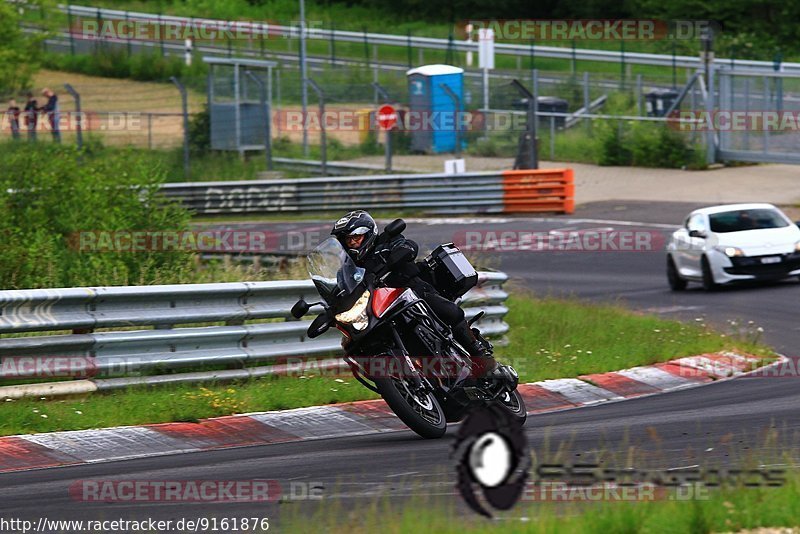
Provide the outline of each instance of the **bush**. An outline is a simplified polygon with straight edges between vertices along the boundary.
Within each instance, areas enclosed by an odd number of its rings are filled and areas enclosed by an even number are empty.
[[[0,287],[5,289],[74,286],[166,283],[180,281],[192,268],[192,256],[184,252],[140,251],[132,252],[100,252],[80,249],[80,232],[157,231],[181,231],[188,228],[189,214],[184,209],[165,202],[157,193],[165,173],[147,158],[127,151],[108,153],[93,144],[94,155],[87,152],[79,153],[75,148],[50,144],[22,144],[13,142],[0,145],[4,168],[0,181],[0,204],[3,214],[0,224]]]
[[[183,59],[177,56],[164,56],[158,51],[128,55],[126,48],[118,48],[101,46],[92,54],[81,54],[75,55],[50,53],[44,56],[43,63],[46,68],[95,76],[118,78],[128,78],[140,81],[166,81],[173,76],[183,80],[188,85],[194,87],[199,84],[205,91],[205,76],[207,72],[207,65],[201,61],[194,61],[190,68],[184,64]]]

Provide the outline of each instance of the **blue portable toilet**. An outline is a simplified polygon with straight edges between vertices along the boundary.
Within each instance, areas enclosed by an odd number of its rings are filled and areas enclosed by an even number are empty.
[[[463,69],[445,64],[433,64],[407,70],[409,93],[409,114],[406,118],[406,126],[411,132],[411,151],[433,153],[453,152],[456,145],[456,128],[459,117],[457,112],[464,111],[463,90]],[[456,109],[454,101],[441,86],[445,85],[456,94],[460,103],[460,109]],[[460,135],[462,148],[465,146],[463,130]]]

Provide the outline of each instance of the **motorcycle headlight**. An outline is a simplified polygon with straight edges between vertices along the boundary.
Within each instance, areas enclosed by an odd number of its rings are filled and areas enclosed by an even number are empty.
[[[350,324],[357,330],[364,330],[368,325],[367,305],[368,305],[370,295],[369,291],[365,290],[353,306],[348,310],[340,313],[335,316],[336,321],[345,324]]]
[[[729,247],[714,247],[719,251],[723,253],[729,257],[739,257],[745,255],[743,251],[739,248],[735,247]]]

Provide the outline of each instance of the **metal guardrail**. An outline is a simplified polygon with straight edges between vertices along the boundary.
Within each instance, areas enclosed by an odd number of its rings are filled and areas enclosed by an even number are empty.
[[[509,197],[509,171],[450,174],[412,174],[359,176],[270,180],[169,183],[163,185],[161,191],[168,198],[178,201],[198,214],[224,214],[305,211],[340,211],[357,207],[365,209],[414,209],[427,208],[439,212],[495,212],[564,211],[564,202],[572,199],[572,192],[566,192],[563,183],[568,170],[558,169],[526,171],[531,177],[526,186],[516,175],[513,180],[513,204]]]
[[[18,334],[71,330],[68,334],[0,338],[0,360],[13,357],[64,357],[90,363],[91,376],[129,376],[147,369],[171,369],[208,364],[242,367],[253,362],[277,363],[283,358],[297,359],[341,354],[340,333],[334,330],[311,341],[305,335],[311,321],[291,319],[290,310],[298,298],[317,299],[317,293],[312,282],[303,280],[235,283],[21,290],[0,291],[0,334]],[[504,304],[508,294],[501,288],[508,276],[499,272],[480,272],[478,285],[465,295],[462,304],[468,317],[486,312],[476,325],[489,337],[501,337],[509,330],[503,319],[508,310]],[[5,379],[38,377],[36,366],[20,366],[12,376],[7,371],[15,367],[3,365]],[[264,373],[264,367],[216,372],[243,375]],[[107,383],[106,387],[135,384],[143,380],[125,378]],[[149,329],[95,331],[100,328],[153,327]],[[171,381],[169,377],[147,377],[147,383]],[[224,321],[224,326],[179,326]],[[250,321],[264,319],[285,320],[245,324]],[[0,399],[13,386],[0,387]]]
[[[277,36],[299,38],[299,27],[244,21],[228,21],[212,19],[181,17],[139,12],[132,12],[84,6],[59,4],[58,9],[64,13],[96,19],[151,21],[163,25],[203,25],[210,28],[228,29],[235,27],[256,37],[264,36],[271,38]],[[535,45],[532,50],[536,57],[571,60],[618,63],[622,61],[627,63],[668,67],[700,68],[704,65],[698,56],[668,55],[559,47]],[[355,43],[362,43],[366,40],[371,44],[440,50],[469,51],[477,53],[479,44],[475,41],[455,40],[451,41],[447,39],[323,29],[319,28],[306,28],[306,35],[308,39]],[[774,62],[723,58],[715,58],[714,64],[742,70],[774,70]],[[528,58],[532,53],[530,44],[519,45],[504,43],[496,43],[495,54]],[[782,63],[781,67],[784,72],[800,73],[800,63]]]

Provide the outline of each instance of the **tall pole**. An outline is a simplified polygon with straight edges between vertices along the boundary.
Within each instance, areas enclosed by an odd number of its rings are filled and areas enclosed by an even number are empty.
[[[180,93],[182,101],[183,129],[183,138],[184,173],[186,181],[190,179],[190,168],[189,147],[188,128],[189,130],[188,117],[188,106],[186,87],[174,76],[169,79],[178,89]]]
[[[301,98],[303,129],[303,137],[302,141],[304,157],[309,157],[307,121],[307,106],[308,102],[307,83],[306,48],[306,36],[305,27],[306,25],[304,0],[299,0],[300,8],[300,59],[301,81]]]

